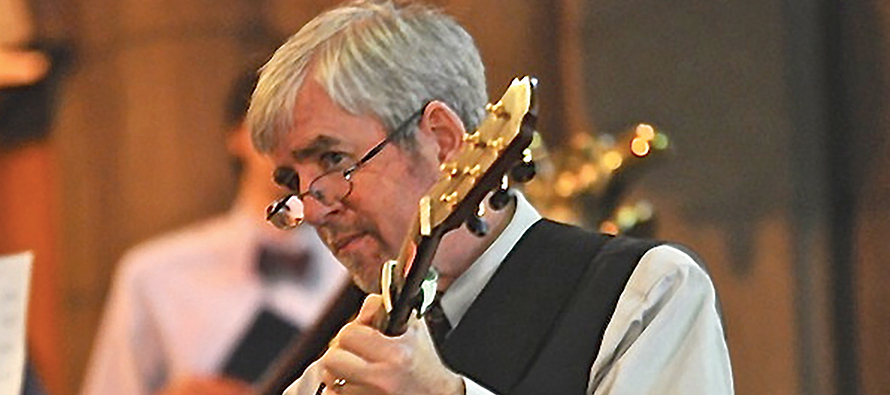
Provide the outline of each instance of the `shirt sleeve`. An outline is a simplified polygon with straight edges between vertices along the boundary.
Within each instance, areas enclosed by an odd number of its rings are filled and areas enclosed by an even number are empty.
[[[315,361],[304,371],[302,376],[295,381],[284,391],[283,395],[316,395],[318,387],[321,381],[318,377],[319,374],[317,365],[318,361]],[[329,394],[329,391],[325,391],[324,394]]]
[[[668,395],[733,395],[731,367],[722,325],[717,306],[715,291],[708,275],[690,256],[676,248],[663,245],[649,250],[641,259],[621,295],[614,314],[606,329],[600,350],[591,369],[588,394],[597,395],[663,394]]]
[[[127,394],[142,395],[151,393],[160,381],[162,376],[160,346],[143,303],[137,271],[125,261],[113,284],[88,368],[81,395]]]

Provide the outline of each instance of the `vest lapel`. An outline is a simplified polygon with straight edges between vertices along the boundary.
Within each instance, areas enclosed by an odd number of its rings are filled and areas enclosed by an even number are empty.
[[[525,373],[544,343],[566,302],[572,295],[583,273],[608,237],[542,219],[528,230],[509,254],[458,325],[444,342],[441,355],[449,366],[500,393],[506,393]]]

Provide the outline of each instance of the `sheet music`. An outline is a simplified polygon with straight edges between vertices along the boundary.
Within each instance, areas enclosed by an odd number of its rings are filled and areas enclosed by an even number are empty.
[[[0,256],[0,394],[21,394],[25,359],[25,318],[33,257],[33,253],[27,252],[14,255]]]

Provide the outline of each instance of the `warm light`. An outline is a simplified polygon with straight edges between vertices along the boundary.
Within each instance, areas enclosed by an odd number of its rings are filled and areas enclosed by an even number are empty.
[[[643,123],[638,125],[635,130],[638,137],[648,141],[653,139],[655,137],[655,133],[654,129],[651,125]]]
[[[650,150],[650,146],[648,141],[640,137],[637,137],[632,140],[631,145],[631,149],[634,155],[641,157],[646,156]]]
[[[568,223],[573,223],[577,222],[577,216],[575,212],[569,207],[563,205],[559,205],[551,208],[547,213],[547,217],[557,221]]]
[[[575,188],[576,182],[573,176],[569,173],[562,173],[559,177],[557,181],[555,186],[555,190],[558,195],[562,197],[570,197],[573,193]]]
[[[616,235],[618,234],[620,230],[617,225],[610,221],[604,221],[604,222],[600,224],[600,231],[603,233],[607,234]]]
[[[579,179],[582,184],[586,186],[596,182],[599,176],[597,169],[595,165],[591,163],[586,163],[581,167],[579,175]]]
[[[50,65],[49,60],[41,53],[37,51],[26,51],[12,50],[0,48],[0,87],[13,86],[21,86],[30,85],[36,82],[48,72]]]
[[[582,150],[588,147],[592,144],[592,137],[584,133],[575,133],[570,141],[570,145],[576,150]]]
[[[603,164],[609,169],[614,171],[619,168],[622,164],[623,160],[621,154],[613,150],[607,152],[603,157]]]

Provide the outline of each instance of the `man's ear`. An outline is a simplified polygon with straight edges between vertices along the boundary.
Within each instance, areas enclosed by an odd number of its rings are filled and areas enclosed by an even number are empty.
[[[246,158],[249,155],[253,154],[253,147],[250,136],[249,130],[245,122],[241,122],[228,131],[226,137],[226,147],[230,155],[242,159]]]
[[[422,117],[420,126],[423,131],[430,133],[432,138],[435,140],[438,151],[437,156],[439,163],[443,163],[449,159],[458,152],[462,145],[464,136],[466,132],[465,128],[458,114],[442,101],[432,101],[426,106]]]

